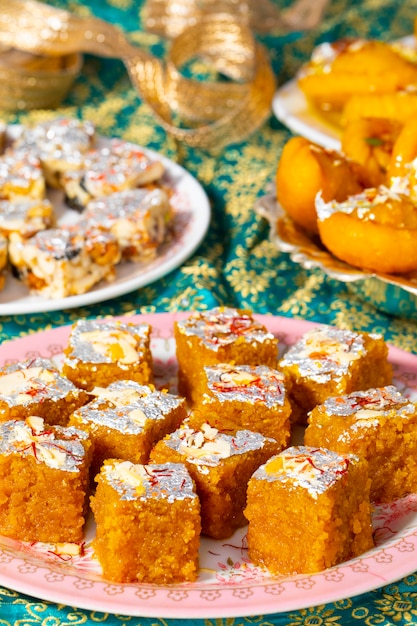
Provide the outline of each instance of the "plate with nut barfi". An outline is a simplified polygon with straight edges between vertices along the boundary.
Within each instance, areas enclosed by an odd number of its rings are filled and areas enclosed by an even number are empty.
[[[56,118],[29,127],[5,126],[1,131],[0,181],[0,315],[21,314],[78,307],[123,295],[157,280],[182,264],[196,249],[206,234],[210,218],[210,206],[207,196],[199,182],[186,170],[165,156],[122,139],[99,136],[93,123],[76,119]]]
[[[0,495],[13,501],[9,516],[0,511],[0,584],[38,598],[89,610],[159,618],[224,618],[301,609],[355,596],[415,572],[417,544],[417,491],[396,499],[395,495],[408,479],[396,469],[374,481],[374,493],[383,500],[370,506],[357,498],[370,493],[364,462],[356,455],[320,451],[316,438],[325,428],[329,415],[336,426],[328,431],[328,442],[338,434],[343,419],[349,426],[341,440],[360,446],[358,435],[362,429],[371,443],[377,429],[379,446],[392,446],[392,434],[400,420],[406,434],[395,448],[401,455],[415,438],[408,429],[417,421],[417,356],[387,345],[380,334],[365,335],[299,320],[261,315],[220,307],[204,313],[166,313],[83,321],[3,343],[0,347],[0,405],[2,441],[0,448]],[[283,472],[288,476],[295,467],[299,486],[309,485],[300,501],[324,514],[332,500],[326,484],[342,483],[341,498],[351,489],[352,498],[335,511],[355,532],[355,555],[327,567],[313,549],[314,537],[287,553],[320,560],[311,568],[316,573],[276,574],[274,560],[256,563],[271,535],[269,519],[262,520],[262,491],[272,490],[263,510],[274,517],[275,478]],[[313,372],[312,359],[341,374],[348,362],[353,363],[352,378],[343,376],[344,391],[350,392],[349,379],[382,386],[380,390],[360,391],[321,405],[312,418],[309,448],[305,442],[303,417],[297,414],[291,441],[288,437],[288,404],[284,399],[286,380],[297,366]],[[69,470],[72,480],[62,483],[62,501],[67,502],[67,488],[78,490],[76,470],[92,459],[85,429],[95,420],[105,421],[103,445],[93,440],[95,466],[108,445],[119,445],[120,457],[135,428],[139,447],[147,453],[134,462],[143,463],[150,451],[151,465],[111,459],[103,463],[99,482],[84,529],[76,522],[61,536],[55,532],[75,517],[76,501],[56,509],[51,477]],[[168,508],[168,523],[154,546],[145,546],[141,559],[158,580],[183,566],[180,582],[156,583],[149,579],[121,582],[127,570],[120,571],[122,549],[112,549],[114,537],[106,535],[109,519],[106,507],[110,503],[115,518],[125,519],[115,541],[129,535],[129,493],[145,502],[144,517],[158,513],[150,527],[150,543]],[[263,462],[251,477],[249,524],[226,514],[237,503],[209,500],[211,510],[201,511],[203,530],[199,539],[199,511],[194,489],[222,470],[215,460],[232,458],[239,471],[226,477],[239,501],[243,488],[235,478]],[[205,401],[184,418],[182,390],[195,385],[195,370],[211,351],[225,358],[237,338],[235,354],[246,360],[256,343],[266,363],[275,349],[281,367],[215,364],[204,366],[207,380],[200,396]],[[42,521],[42,540],[18,540],[12,536],[28,527],[31,516]],[[285,519],[267,551],[279,559],[285,550],[275,550],[279,540],[288,541]],[[240,428],[248,428],[247,419],[258,420],[256,433],[238,429],[231,438],[233,418],[241,421]],[[37,473],[27,504],[23,504],[33,468]],[[61,402],[74,415],[69,427],[62,424],[69,418],[58,408]],[[284,438],[279,445],[270,436],[279,423]],[[15,487],[21,479],[15,474],[11,492],[7,486],[15,471],[25,477],[22,489]],[[220,402],[226,422],[223,431],[216,421]],[[123,424],[123,437],[108,435],[116,423]],[[330,544],[344,540],[336,522]],[[313,392],[330,388],[322,375]],[[307,506],[295,527],[300,529],[310,513]],[[259,408],[249,419],[247,409],[252,399]],[[129,379],[105,387],[112,376]],[[417,479],[416,469],[407,465],[407,474]],[[190,348],[195,368],[187,371]],[[382,364],[380,368],[367,366],[369,359]],[[268,430],[267,440],[260,433],[263,422]],[[91,432],[92,441],[99,431],[99,421]],[[23,417],[27,406],[37,416]],[[41,484],[47,479],[48,493],[42,494]],[[190,546],[191,555],[181,551],[183,543]],[[161,558],[166,567],[154,570]],[[380,373],[370,381],[371,369]],[[95,388],[94,373],[101,372]],[[243,340],[251,337],[248,351]],[[154,415],[165,414],[160,423]],[[279,497],[287,497],[291,490],[284,491]],[[147,428],[149,422],[163,426]],[[140,367],[133,357],[140,354]],[[201,468],[192,474],[188,467]]]

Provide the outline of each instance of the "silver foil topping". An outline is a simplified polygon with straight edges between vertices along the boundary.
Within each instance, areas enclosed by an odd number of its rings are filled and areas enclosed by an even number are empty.
[[[274,335],[266,330],[264,326],[258,322],[249,314],[235,308],[223,307],[217,307],[209,311],[196,312],[185,320],[178,321],[177,326],[180,331],[186,335],[199,337],[206,346],[215,351],[219,349],[219,347],[233,343],[238,339],[242,339],[247,343],[262,343],[266,341],[275,341]]]
[[[0,196],[3,198],[1,188],[7,184],[16,188],[13,193],[17,194],[16,189],[18,188],[26,190],[30,188],[34,182],[43,181],[43,175],[40,161],[36,156],[26,151],[21,151],[15,154],[12,152],[5,154],[0,157]]]
[[[46,399],[57,402],[65,398],[70,394],[78,395],[81,391],[70,381],[61,375],[53,362],[49,359],[38,358],[8,365],[0,369],[0,400],[10,406],[22,405],[27,406]]]
[[[70,162],[80,162],[83,153],[91,148],[95,135],[95,125],[90,121],[83,121],[73,118],[56,118],[56,119],[40,123],[33,127],[25,129],[22,135],[16,143],[17,148],[25,147],[38,154],[40,160],[58,160],[64,158]]]
[[[332,379],[339,378],[347,373],[352,362],[365,354],[364,339],[360,334],[349,330],[345,330],[324,326],[319,326],[306,334],[286,352],[280,362],[280,367],[297,366],[299,375],[312,378],[320,383],[325,383]]]
[[[102,474],[108,482],[119,495],[122,500],[135,500],[162,499],[171,502],[175,500],[196,499],[197,495],[194,490],[193,481],[184,465],[176,463],[171,463],[147,465],[134,464],[128,461],[113,461],[102,468]]]
[[[261,402],[268,407],[284,404],[285,397],[284,377],[282,373],[266,366],[258,366],[220,364],[204,367],[209,390],[219,402],[230,401],[247,402],[253,404]],[[209,402],[210,398],[205,396],[204,401]]]
[[[70,262],[80,256],[84,250],[91,250],[92,246],[100,243],[104,245],[115,242],[115,238],[109,233],[98,229],[83,230],[82,225],[77,226],[65,226],[40,231],[28,240],[21,243],[23,247],[26,245],[34,246],[42,252],[58,261],[63,260]]]
[[[31,456],[39,463],[44,463],[48,466],[62,471],[75,472],[84,461],[85,455],[84,445],[80,442],[87,438],[87,434],[82,431],[72,427],[44,426],[43,419],[36,417],[30,417],[25,420],[13,420],[0,423],[0,454],[6,455],[19,454],[23,456]]]
[[[72,349],[72,353],[65,359],[67,364],[74,365],[77,360],[94,363],[113,363],[118,361],[106,354],[106,350],[98,351],[93,341],[87,340],[91,332],[96,337],[96,341],[99,345],[101,335],[103,342],[108,342],[114,334],[114,340],[120,341],[126,339],[134,346],[135,360],[139,360],[141,357],[148,338],[150,334],[150,326],[145,323],[130,325],[119,321],[105,322],[99,322],[95,320],[79,320],[73,327],[69,340],[69,344]]]
[[[147,385],[142,385],[134,380],[121,380],[111,383],[107,388],[95,388],[90,394],[97,395],[98,401],[103,400],[111,402],[118,406],[124,406],[134,404],[139,398],[143,403],[151,405],[156,404],[160,407],[161,411],[171,411],[186,403],[184,398],[164,391],[161,391]]]
[[[167,203],[167,194],[161,189],[138,188],[119,192],[90,201],[83,215],[84,218],[96,222],[103,227],[110,228],[119,218],[138,219],[147,214],[154,206],[158,207]]]
[[[149,421],[162,421],[174,409],[185,403],[184,399],[174,395],[158,391],[131,381],[117,381],[106,388],[93,390],[92,394],[98,394],[97,399],[80,408],[75,412],[75,416],[87,423],[97,424],[130,435],[142,433]]]
[[[82,181],[82,186],[95,197],[122,190],[127,186],[134,187],[138,178],[152,166],[152,162],[138,146],[120,139],[111,139],[105,147],[91,150],[85,153],[82,169],[76,171],[68,172],[67,179],[75,181]]]
[[[238,431],[233,435],[222,433],[207,424],[203,424],[200,430],[196,430],[185,424],[164,439],[164,443],[169,447],[181,454],[186,455],[188,461],[198,466],[213,467],[221,463],[223,459],[233,456],[244,454],[248,452],[262,448],[267,440],[264,436],[258,433],[247,430]]]
[[[323,448],[315,448],[307,446],[293,446],[274,456],[256,470],[251,478],[271,482],[278,481],[286,485],[300,487],[307,490],[310,494],[315,499],[342,478],[348,471],[350,464],[359,462],[359,458],[355,455],[351,454],[342,455]]]
[[[46,224],[50,224],[52,220],[53,210],[53,206],[47,198],[40,201],[36,199],[21,197],[12,201],[8,200],[0,200],[0,228],[8,230],[16,230],[22,233],[29,229],[25,225],[36,221],[41,229]],[[36,214],[34,210],[42,205],[45,215]]]
[[[385,387],[353,392],[343,396],[332,397],[326,400],[323,405],[327,413],[332,415],[345,416],[357,415],[362,420],[366,418],[373,419],[379,416],[387,416],[394,412],[396,417],[406,417],[417,413],[417,409],[416,405],[402,395],[395,386],[390,385]]]

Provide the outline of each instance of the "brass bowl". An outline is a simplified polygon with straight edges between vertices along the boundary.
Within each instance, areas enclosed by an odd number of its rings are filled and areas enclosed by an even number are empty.
[[[83,59],[82,55],[77,53],[53,57],[49,56],[36,55],[14,49],[1,48],[0,53],[0,81],[4,86],[0,94],[0,108],[7,111],[25,110],[47,108],[54,108],[60,104],[71,88],[75,79],[81,71]]]

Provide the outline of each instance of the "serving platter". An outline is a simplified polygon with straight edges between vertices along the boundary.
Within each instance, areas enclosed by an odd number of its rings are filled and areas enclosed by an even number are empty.
[[[111,282],[102,281],[89,291],[83,294],[62,298],[50,299],[36,295],[30,295],[27,288],[9,273],[5,287],[0,293],[0,316],[35,313],[74,308],[108,300],[131,292],[147,285],[163,277],[179,266],[194,253],[206,235],[209,225],[211,212],[209,200],[203,188],[196,178],[181,166],[163,155],[143,147],[138,147],[148,156],[163,163],[165,170],[162,181],[172,192],[171,202],[174,213],[172,236],[159,249],[156,258],[145,263],[122,262],[116,268],[116,278]],[[55,190],[48,190],[48,196],[56,210],[58,224],[72,224],[80,220],[80,214],[64,205],[62,192]],[[17,126],[7,128],[8,141],[17,137],[21,127]],[[96,147],[105,146],[109,139],[104,137],[98,137]]]
[[[258,214],[268,220],[270,225],[270,239],[277,249],[289,254],[292,261],[306,269],[319,268],[330,277],[345,283],[347,287],[361,298],[376,308],[388,314],[417,320],[417,272],[399,275],[377,273],[356,268],[338,259],[325,248],[317,236],[307,233],[288,216],[277,201],[275,193],[271,192],[259,198],[256,203],[255,209]]]
[[[167,586],[144,584],[120,584],[106,581],[92,552],[91,541],[94,535],[94,524],[89,518],[84,541],[75,557],[51,544],[31,544],[0,537],[0,584],[31,596],[84,609],[134,616],[161,618],[221,618],[268,614],[299,609],[344,599],[390,583],[415,571],[417,559],[417,493],[375,509],[373,519],[376,547],[359,557],[317,574],[279,578],[272,576],[266,571],[253,565],[247,557],[246,528],[241,529],[225,542],[202,538],[200,553],[200,572],[197,582]],[[173,314],[165,313],[119,318],[127,321],[148,322],[153,328],[151,345],[157,386],[167,388],[175,394],[177,369],[173,331],[174,322],[190,314],[185,312]],[[0,365],[28,358],[42,357],[51,358],[60,366],[70,329],[67,325],[3,343],[0,347]],[[417,400],[417,357],[390,346],[389,357],[394,369],[394,383],[400,391],[412,400]],[[305,321],[269,316],[255,315],[257,319],[279,338],[281,354],[314,324]]]

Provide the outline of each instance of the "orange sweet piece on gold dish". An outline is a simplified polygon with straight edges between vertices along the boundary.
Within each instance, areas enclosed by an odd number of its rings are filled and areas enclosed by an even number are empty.
[[[327,150],[313,143],[302,137],[297,136],[289,140],[283,150],[276,170],[276,190],[277,200],[287,214],[298,224],[308,231],[314,233],[318,232],[315,198],[320,190],[323,197],[327,201],[332,200],[343,201],[350,195],[357,193],[362,190],[354,165],[339,152]]]
[[[396,190],[395,186],[389,188],[382,186],[376,189],[368,189],[359,195],[350,197],[347,201],[340,203],[336,201],[327,202],[318,195],[316,202],[320,238],[325,246],[338,258],[356,267],[382,273],[405,273],[417,269],[417,206],[406,192]]]

